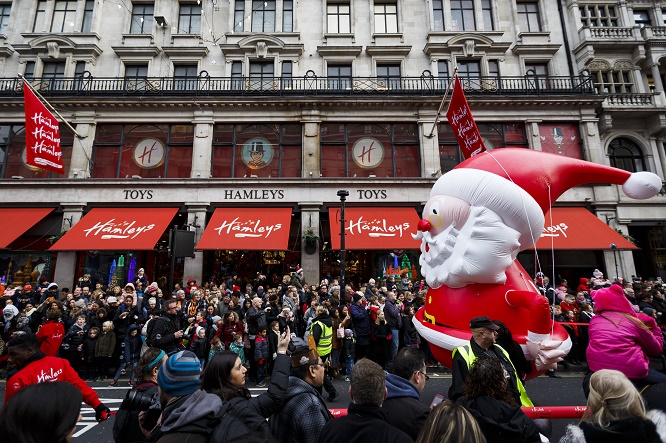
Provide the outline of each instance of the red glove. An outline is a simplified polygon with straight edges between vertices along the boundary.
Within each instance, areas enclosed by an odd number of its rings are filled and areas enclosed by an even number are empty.
[[[392,340],[392,334],[388,334],[386,338],[388,340]]]

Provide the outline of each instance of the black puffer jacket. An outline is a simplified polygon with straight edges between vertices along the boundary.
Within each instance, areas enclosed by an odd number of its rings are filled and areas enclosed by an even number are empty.
[[[536,426],[533,420],[526,416],[519,406],[512,406],[505,402],[489,397],[482,396],[466,400],[461,398],[457,401],[462,405],[475,417],[488,443],[540,443],[541,439]]]
[[[260,431],[270,435],[270,431],[266,419],[278,411],[281,407],[286,396],[289,382],[289,375],[291,364],[291,359],[288,355],[279,354],[276,359],[267,392],[255,397],[248,399],[240,397],[229,399],[229,403],[233,406],[233,415],[240,419],[252,431]]]

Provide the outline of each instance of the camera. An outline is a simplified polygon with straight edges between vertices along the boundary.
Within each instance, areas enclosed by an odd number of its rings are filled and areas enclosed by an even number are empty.
[[[130,390],[127,396],[123,401],[120,408],[132,411],[147,411],[143,419],[142,426],[146,429],[153,429],[156,425],[162,412],[158,393],[150,394],[134,390]]]

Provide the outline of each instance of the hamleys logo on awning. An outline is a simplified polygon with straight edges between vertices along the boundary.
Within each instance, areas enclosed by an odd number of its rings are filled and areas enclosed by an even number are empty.
[[[366,234],[370,237],[374,238],[385,237],[403,237],[403,234],[409,232],[410,227],[410,223],[406,222],[395,224],[388,224],[385,218],[377,218],[367,221],[363,219],[363,215],[357,218],[359,219],[349,221],[349,226],[345,228],[349,235]]]
[[[249,237],[250,238],[257,238],[261,237],[268,238],[272,233],[282,229],[282,223],[277,223],[273,225],[267,224],[262,224],[262,219],[252,220],[248,220],[239,222],[239,217],[237,217],[231,221],[224,220],[219,227],[215,228],[219,235],[223,235],[223,232],[229,235],[233,233],[234,237],[241,238]]]
[[[98,222],[92,227],[84,230],[86,238],[90,235],[97,236],[104,240],[113,239],[133,239],[145,232],[152,230],[155,225],[153,224],[138,226],[136,221],[128,221],[116,222],[115,219],[111,219],[105,222]]]
[[[564,223],[560,223],[558,224],[544,227],[542,232],[541,237],[561,237],[559,236],[567,237],[567,232],[568,226]]]

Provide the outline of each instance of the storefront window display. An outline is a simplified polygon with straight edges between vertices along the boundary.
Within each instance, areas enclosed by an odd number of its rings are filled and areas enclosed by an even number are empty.
[[[579,135],[578,124],[574,123],[539,123],[539,129],[542,151],[556,154],[583,160],[582,142]]]
[[[0,254],[0,283],[6,286],[11,284],[16,285],[21,285],[30,284],[34,286],[38,283],[41,277],[45,276],[49,282],[55,265],[55,260],[54,255],[45,251],[17,251],[4,254]]]
[[[408,251],[346,251],[346,259],[345,274],[347,281],[352,283],[353,287],[357,289],[361,287],[371,278],[377,279],[386,278],[393,276],[398,282],[405,272],[413,283],[420,279],[419,250]],[[340,274],[340,251],[327,250],[322,253],[322,276],[331,279],[338,278]]]
[[[301,177],[301,124],[243,125],[216,124],[214,131],[212,170],[212,176],[216,178],[225,178],[234,177],[239,178],[256,177],[260,178],[281,177]]]
[[[73,134],[63,126],[60,133],[62,157],[65,174],[56,173],[32,166],[26,165],[26,156],[25,151],[26,145],[24,125],[0,125],[0,167],[1,177],[8,179],[19,176],[28,179],[57,179],[68,178],[69,169],[71,160],[73,140]]]
[[[167,249],[162,250],[129,252],[125,251],[94,251],[80,252],[78,256],[77,277],[87,274],[91,276],[92,284],[100,283],[104,286],[118,286],[122,288],[128,282],[134,282],[140,268],[144,268],[149,283],[157,282],[159,287],[165,290],[169,276],[170,262]],[[182,281],[183,269],[183,259],[178,259],[175,268],[174,282]]]
[[[321,173],[323,177],[420,177],[420,170],[418,128],[416,124],[343,124],[330,123],[321,125]]]
[[[93,152],[94,158],[94,165],[92,173],[93,178],[129,178],[135,176],[146,178],[189,178],[191,174],[193,135],[194,125],[142,125],[100,124],[97,128]]]

